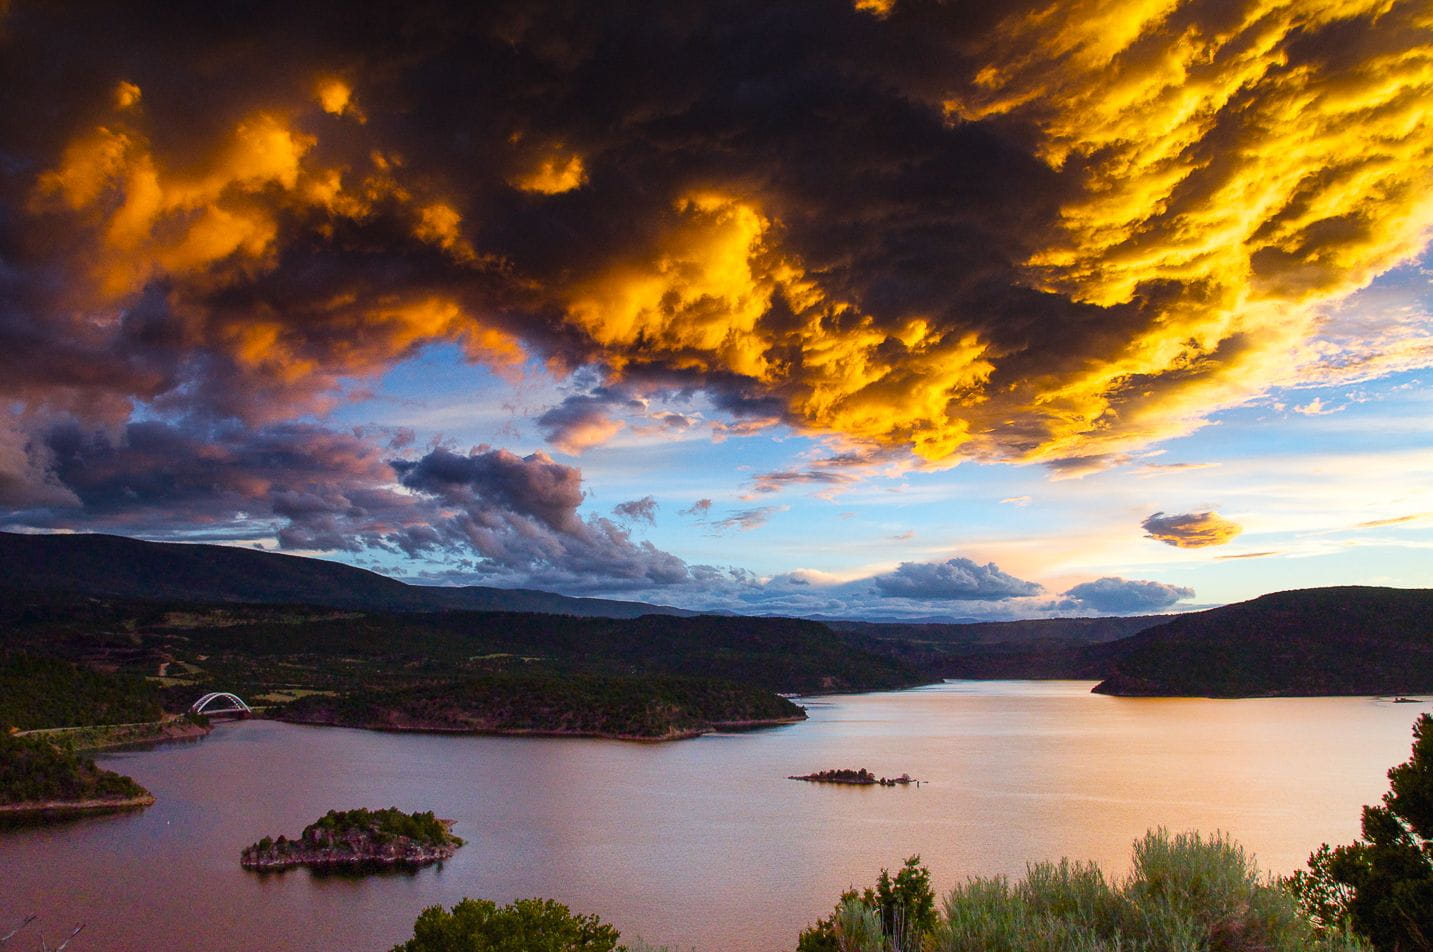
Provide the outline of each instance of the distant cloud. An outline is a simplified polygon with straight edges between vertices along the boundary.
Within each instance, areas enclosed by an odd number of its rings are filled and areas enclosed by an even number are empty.
[[[1433,513],[1417,513],[1396,517],[1356,523],[1356,528],[1375,528],[1403,524],[1426,519]]]
[[[855,477],[839,472],[820,470],[794,471],[788,470],[763,473],[754,477],[752,481],[753,492],[761,494],[776,493],[789,486],[804,485],[813,485],[831,488],[856,482]]]
[[[1268,550],[1255,552],[1231,554],[1215,556],[1215,560],[1232,560],[1261,558],[1275,556],[1283,553],[1278,550]]]
[[[749,531],[765,526],[772,514],[785,510],[785,507],[773,506],[764,506],[735,511],[724,518],[713,523],[713,528],[719,531],[734,528],[743,531]]]
[[[1316,397],[1308,403],[1292,407],[1293,411],[1300,414],[1310,416],[1327,415],[1336,413],[1346,408],[1342,406],[1330,407],[1324,404],[1321,398]]]
[[[644,522],[655,525],[655,517],[658,505],[654,497],[648,495],[640,499],[623,502],[615,506],[613,511],[615,515],[630,522]]]
[[[1134,476],[1145,478],[1183,472],[1195,471],[1220,467],[1220,463],[1208,462],[1182,462],[1180,463],[1146,463],[1132,470]]]
[[[610,415],[613,401],[606,396],[588,394],[568,396],[562,403],[539,416],[536,422],[543,429],[545,440],[567,453],[577,455],[592,447],[604,444],[624,427],[626,423]]]
[[[906,531],[890,536],[891,541],[905,541],[915,538],[917,533],[913,530],[906,530]]]
[[[1032,497],[1027,495],[1008,497],[1000,500],[1001,504],[1008,504],[1020,507],[1025,507],[1032,501]]]
[[[1241,526],[1212,512],[1192,513],[1169,515],[1159,511],[1144,519],[1142,525],[1148,538],[1181,548],[1197,548],[1226,544],[1242,532]]]
[[[1194,597],[1194,589],[1154,581],[1132,580],[1115,577],[1105,577],[1075,586],[1062,594],[1078,606],[1113,614],[1135,614],[1160,611],[1172,606],[1178,601]]]
[[[712,500],[708,498],[703,498],[698,500],[689,507],[679,511],[679,515],[690,516],[694,516],[698,518],[706,518],[712,508],[713,504]]]
[[[1052,480],[1080,479],[1128,463],[1132,458],[1127,454],[1117,453],[1074,456],[1052,459],[1045,462],[1050,471]]]
[[[893,573],[877,576],[872,580],[878,593],[884,597],[935,600],[998,600],[1035,595],[1043,590],[1041,585],[1019,579],[1004,572],[993,562],[981,565],[967,558],[953,558],[944,562],[934,563],[903,562]]]

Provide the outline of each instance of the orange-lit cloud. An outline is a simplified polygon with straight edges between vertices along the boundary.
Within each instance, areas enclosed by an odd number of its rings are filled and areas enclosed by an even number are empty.
[[[236,123],[203,164],[170,162],[138,119],[119,116],[140,99],[140,87],[122,82],[115,96],[115,119],[79,132],[65,147],[54,166],[39,175],[28,197],[28,210],[54,234],[67,236],[72,257],[63,264],[74,274],[63,290],[69,312],[83,316],[80,327],[133,306],[149,287],[164,286],[176,343],[197,353],[219,354],[247,383],[234,385],[218,402],[250,419],[280,420],[299,410],[330,407],[346,380],[376,375],[431,341],[458,342],[470,358],[501,368],[513,368],[526,357],[519,339],[476,314],[458,294],[408,286],[384,287],[357,273],[347,286],[313,287],[302,301],[243,292],[277,273],[295,218],[316,218],[318,235],[332,234],[336,222],[352,229],[381,215],[399,218],[413,240],[437,250],[457,266],[484,272],[495,263],[479,255],[464,232],[462,215],[450,204],[401,182],[401,162],[376,149],[360,169],[324,163],[319,139],[292,116],[276,111],[256,111]],[[329,112],[351,112],[347,86],[334,80],[320,88],[321,105]],[[250,299],[240,308],[214,306],[213,299],[238,290]]]
[[[892,331],[843,301],[831,299],[800,263],[767,243],[773,223],[751,204],[714,191],[690,194],[675,204],[672,225],[662,234],[660,248],[648,258],[622,264],[577,290],[567,309],[570,318],[606,348],[610,364],[619,375],[628,365],[658,360],[677,369],[735,373],[758,381],[783,398],[790,415],[812,428],[853,438],[908,445],[919,455],[936,460],[948,456],[967,439],[966,425],[948,414],[950,404],[963,398],[980,403],[980,387],[993,368],[977,335],[943,332],[928,321],[914,316]],[[764,320],[779,297],[794,318],[782,325]]]
[[[1424,106],[1433,90],[1433,25],[1420,5],[1373,0],[1335,3],[1252,3],[1218,16],[1201,3],[1112,2],[1050,4],[1007,20],[986,47],[975,85],[946,103],[954,122],[1022,115],[1042,130],[1038,150],[1052,167],[1077,171],[1082,194],[1062,207],[1060,231],[1030,258],[1031,279],[1043,288],[1102,306],[1158,301],[1151,324],[1077,374],[1048,382],[1031,408],[1045,417],[1049,434],[1026,459],[1109,452],[1187,431],[1215,407],[1229,405],[1273,383],[1297,379],[1323,303],[1344,296],[1425,246],[1433,213],[1428,182],[1433,163],[1433,118]]]
[[[317,87],[316,94],[320,106],[325,112],[335,116],[350,115],[361,122],[366,119],[353,100],[353,90],[349,83],[341,79],[331,77],[321,80]]]
[[[1242,526],[1213,512],[1170,514],[1156,512],[1142,522],[1147,537],[1180,548],[1199,548],[1227,544],[1242,532]]]
[[[139,103],[142,95],[140,87],[133,83],[126,81],[121,81],[114,89],[114,105],[120,109],[127,109]]]
[[[513,184],[521,190],[547,195],[556,195],[581,187],[588,178],[582,156],[571,154],[561,157],[545,157],[527,171],[514,177]]]
[[[156,412],[273,421],[332,408],[350,390],[438,341],[508,371],[533,356],[559,375],[586,366],[613,392],[703,394],[714,440],[784,424],[865,455],[942,467],[967,459],[1039,462],[1068,477],[1142,459],[1141,451],[1275,385],[1357,380],[1433,362],[1427,314],[1351,313],[1349,295],[1425,246],[1433,212],[1433,19],[1411,0],[1221,4],[1206,0],[1096,0],[958,9],[861,0],[843,11],[783,0],[760,21],[713,31],[705,14],[650,19],[649,30],[540,5],[517,12],[392,9],[328,38],[324,10],[299,4],[222,36],[97,13],[76,39],[44,4],[13,23],[16,84],[0,93],[20,171],[0,179],[13,219],[6,218],[0,346],[25,357],[0,385],[28,414],[51,408],[112,424],[145,404]],[[643,424],[612,405],[575,412],[538,428],[573,453]],[[234,48],[286,52],[250,67],[232,58]]]

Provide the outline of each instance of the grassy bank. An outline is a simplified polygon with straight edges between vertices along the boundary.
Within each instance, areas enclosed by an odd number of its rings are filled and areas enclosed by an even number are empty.
[[[41,738],[62,749],[75,752],[100,750],[118,747],[194,738],[208,734],[213,729],[203,716],[186,715],[145,722],[45,729],[23,732],[21,736]]]

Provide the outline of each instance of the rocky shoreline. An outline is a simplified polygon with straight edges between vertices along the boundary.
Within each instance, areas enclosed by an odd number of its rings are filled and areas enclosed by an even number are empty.
[[[464,842],[451,834],[452,820],[433,819],[432,814],[423,814],[442,831],[422,839],[385,832],[377,825],[336,829],[324,826],[322,820],[306,828],[299,839],[291,840],[281,836],[274,840],[268,837],[242,850],[240,858],[242,868],[259,871],[279,871],[298,866],[326,869],[345,868],[418,867],[450,858]]]
[[[661,734],[638,734],[576,730],[523,728],[445,724],[431,721],[394,719],[356,723],[348,723],[331,714],[296,716],[282,712],[275,719],[291,723],[312,726],[331,726],[396,733],[426,733],[503,736],[591,738],[651,743],[690,739],[718,731],[744,731],[800,723],[806,719],[806,714],[796,717],[714,722],[694,729],[673,729]]]
[[[101,798],[77,800],[50,800],[0,804],[0,819],[19,818],[58,818],[66,816],[118,811],[148,807],[155,802],[154,795],[146,794],[139,796],[120,798]]]

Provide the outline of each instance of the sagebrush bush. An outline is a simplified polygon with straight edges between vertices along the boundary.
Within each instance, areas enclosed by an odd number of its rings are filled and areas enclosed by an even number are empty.
[[[1029,865],[1025,879],[1013,884],[1004,877],[971,878],[945,895],[941,911],[918,945],[926,952],[1297,952],[1352,952],[1366,948],[1356,939],[1343,934],[1320,936],[1287,889],[1260,874],[1253,858],[1225,835],[1172,834],[1160,829],[1135,842],[1131,874],[1122,881],[1110,881],[1095,864],[1065,861]],[[870,931],[881,922],[851,893],[826,924],[834,947],[843,952],[896,952],[913,946]]]

